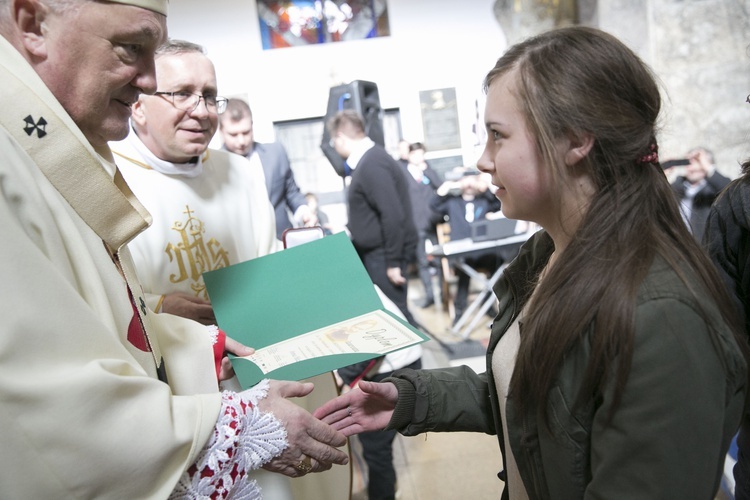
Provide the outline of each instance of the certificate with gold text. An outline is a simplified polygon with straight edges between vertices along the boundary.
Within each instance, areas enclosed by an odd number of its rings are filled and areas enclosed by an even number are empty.
[[[246,358],[232,357],[233,367],[243,388],[251,387],[264,378],[284,380],[301,380],[367,360],[426,341],[428,337],[385,309],[360,259],[346,235],[339,233],[289,249],[203,274],[204,279],[219,327],[230,337],[256,350],[255,354]]]
[[[423,338],[383,311],[377,310],[372,312],[257,350],[252,356],[243,357],[260,368],[264,375],[283,367],[302,361],[328,356],[334,356],[344,354],[359,354],[366,353],[380,355],[423,342]]]

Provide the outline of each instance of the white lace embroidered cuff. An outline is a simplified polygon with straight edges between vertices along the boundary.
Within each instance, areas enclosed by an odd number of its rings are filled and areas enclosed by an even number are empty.
[[[207,328],[211,341],[212,345],[215,345],[217,343],[219,335],[219,328],[215,325],[208,325]]]
[[[286,431],[280,422],[271,413],[262,413],[257,406],[257,401],[266,397],[270,381],[265,380],[241,395],[226,390],[222,394],[222,406],[214,433],[193,465],[182,476],[170,498],[236,498],[261,499],[261,493],[256,481],[249,478],[248,473],[259,468],[278,455],[288,446]]]

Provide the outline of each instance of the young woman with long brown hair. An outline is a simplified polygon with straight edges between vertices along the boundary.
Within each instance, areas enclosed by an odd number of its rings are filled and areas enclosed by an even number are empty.
[[[575,27],[551,31],[510,47],[486,77],[487,101],[485,119],[489,139],[477,167],[491,174],[506,217],[536,222],[544,228],[527,242],[495,286],[500,311],[493,324],[485,373],[477,374],[467,367],[398,372],[381,384],[365,384],[319,409],[315,414],[347,435],[388,426],[408,436],[429,431],[474,431],[496,434],[504,456],[505,498],[650,498],[711,499],[718,489],[725,453],[742,415],[748,367],[738,338],[739,326],[725,289],[712,264],[686,228],[658,160],[657,119],[660,108],[660,91],[646,65],[614,36],[591,28]]]

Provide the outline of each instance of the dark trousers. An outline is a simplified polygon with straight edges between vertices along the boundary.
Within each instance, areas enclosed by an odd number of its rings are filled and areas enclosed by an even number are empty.
[[[744,418],[737,437],[737,462],[734,467],[733,471],[735,480],[735,500],[750,500],[750,416],[746,415]]]
[[[365,432],[358,435],[363,451],[363,456],[368,468],[368,482],[367,487],[369,500],[394,500],[397,476],[393,463],[393,450],[392,443],[398,431],[392,430]],[[390,376],[392,373],[385,373],[366,378],[369,380],[378,382]],[[405,368],[421,369],[421,358]]]
[[[742,450],[738,450],[738,461],[735,465],[733,471],[735,479],[735,500],[750,500],[750,469],[750,457],[745,456]]]
[[[416,249],[416,263],[419,276],[425,290],[425,299],[429,302],[434,300],[434,296],[432,284],[431,262],[428,258],[425,248],[426,241],[431,241],[430,235],[425,232],[420,232],[419,237],[419,242]]]
[[[407,300],[408,282],[400,286],[396,286],[388,279],[385,252],[383,249],[376,249],[365,253],[360,253],[360,257],[367,272],[374,284],[378,286],[381,290],[399,309],[404,315],[408,322],[415,327],[420,327],[410,312],[407,305]],[[407,277],[405,265],[401,267],[402,276]]]
[[[369,500],[394,500],[397,478],[393,462],[393,452],[392,443],[397,433],[395,430],[382,430],[384,431],[363,432],[358,435],[363,451],[363,456],[368,468],[368,479],[367,488]]]

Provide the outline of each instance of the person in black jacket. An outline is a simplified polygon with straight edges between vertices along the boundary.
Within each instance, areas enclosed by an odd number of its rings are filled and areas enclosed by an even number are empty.
[[[344,110],[332,117],[328,126],[334,149],[344,159],[352,174],[347,197],[349,213],[348,226],[353,244],[372,280],[388,298],[392,300],[412,325],[420,327],[407,307],[407,290],[406,267],[414,255],[417,242],[417,232],[414,225],[408,185],[402,167],[379,145],[366,136],[363,120],[355,110]]]
[[[412,325],[421,328],[408,309],[406,267],[414,258],[418,239],[413,217],[407,175],[403,168],[380,146],[365,135],[364,123],[355,110],[344,110],[334,116],[328,124],[331,140],[336,151],[345,161],[352,174],[347,197],[349,212],[348,227],[354,246],[374,284],[394,303]],[[397,478],[393,462],[392,443],[396,433],[379,431],[360,434],[364,458],[368,467],[368,499],[373,500],[395,500]],[[360,379],[381,380],[389,375],[391,370],[380,374],[369,362],[341,368],[338,373],[346,384],[354,387]],[[411,360],[409,366],[420,367],[421,359]],[[386,358],[378,358],[378,363],[385,362]]]
[[[710,207],[721,190],[731,181],[716,170],[714,164],[714,156],[711,151],[703,147],[699,147],[691,150],[686,157],[691,163],[685,168],[685,174],[676,178],[672,185],[673,190],[679,201],[683,218],[697,241],[702,241],[708,215]]]
[[[744,319],[745,334],[750,338],[750,158],[742,166],[743,175],[729,184],[719,195],[711,207],[707,220],[703,243],[729,290],[735,307]],[[735,486],[735,500],[750,500],[750,417],[747,413],[743,419],[737,439],[738,450],[737,463],[734,468]]]

